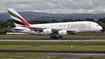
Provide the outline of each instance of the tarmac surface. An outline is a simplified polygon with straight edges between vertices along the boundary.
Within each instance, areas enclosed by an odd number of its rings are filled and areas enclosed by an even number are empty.
[[[49,56],[49,58],[54,59],[105,59],[105,51],[49,51],[35,50],[0,50],[0,53],[31,53],[29,54],[34,53],[45,53],[45,55],[34,57],[31,58],[47,58],[45,57]],[[50,57],[58,54],[68,54],[66,55],[55,58],[52,58]],[[92,56],[92,58],[89,58],[89,56]]]
[[[79,53],[73,54],[70,53],[66,55],[60,57],[54,58],[52,59],[91,59],[91,58],[88,57],[91,56],[92,56],[92,59],[100,59],[104,59],[105,58],[105,54],[85,54],[81,53],[77,54]],[[50,57],[56,55],[56,53],[49,53],[41,56],[35,57],[33,58],[44,58],[48,56],[49,56],[50,59],[52,58]]]
[[[45,55],[40,56],[36,57],[32,57],[35,58],[44,58],[48,56],[52,56],[58,54],[69,54],[67,55],[55,58],[56,59],[90,59],[88,56],[90,55],[94,57],[91,59],[105,59],[105,51],[51,51],[37,50],[0,50],[0,53],[48,53]],[[70,41],[79,42],[90,42],[101,41],[105,41],[105,39],[0,39],[0,41],[45,41],[58,42],[66,42]]]
[[[50,51],[46,50],[0,50],[0,53],[92,53],[105,54],[105,51],[56,51],[48,50]]]
[[[45,41],[58,42],[66,42],[70,41],[79,42],[94,42],[105,41],[105,39],[0,39],[0,41]]]
[[[54,59],[105,59],[105,55],[91,55],[94,57],[90,58],[88,56],[90,55],[65,55],[67,56],[62,56]]]

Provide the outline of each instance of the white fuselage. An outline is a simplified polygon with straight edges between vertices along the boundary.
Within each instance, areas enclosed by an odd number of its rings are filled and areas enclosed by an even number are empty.
[[[58,23],[54,23],[40,24],[34,24],[29,26],[33,28],[47,29],[50,29],[59,30],[57,31],[61,30],[65,30],[78,33],[79,32],[87,32],[98,31],[102,30],[102,27],[96,23],[95,22],[87,21],[80,21],[76,22],[68,22]],[[26,27],[22,27],[22,28],[20,26],[20,28],[25,30],[21,31],[21,32],[25,32],[33,34],[45,34],[42,32],[38,32],[31,30],[30,29]]]
[[[52,23],[42,24],[38,24],[30,25],[30,27],[31,27],[35,28],[33,27],[38,28],[44,28],[53,29],[57,29],[60,30],[58,29],[64,30],[73,31],[84,32],[88,31],[86,32],[91,31],[98,31],[102,30],[102,27],[96,23],[95,22],[85,21],[81,21],[79,22],[70,22],[56,23]]]

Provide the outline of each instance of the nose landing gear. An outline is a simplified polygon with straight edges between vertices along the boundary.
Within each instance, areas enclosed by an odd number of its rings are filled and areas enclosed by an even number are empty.
[[[97,32],[96,30],[95,36],[97,37]]]

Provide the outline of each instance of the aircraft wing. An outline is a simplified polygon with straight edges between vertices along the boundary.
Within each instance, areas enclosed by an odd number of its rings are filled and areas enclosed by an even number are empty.
[[[40,27],[42,28],[38,27],[29,27],[27,28],[32,28],[32,30],[39,31],[41,32],[45,29],[50,29],[52,28],[44,28]],[[80,32],[78,30],[71,29],[66,31],[74,33]],[[63,30],[61,29],[52,29],[54,32],[58,32],[59,30]]]
[[[50,29],[52,28],[44,28],[40,27],[42,28],[38,27],[27,27],[29,28],[33,28],[30,30],[40,31],[41,32],[45,29]],[[62,30],[60,29],[52,29],[54,32],[57,31]]]

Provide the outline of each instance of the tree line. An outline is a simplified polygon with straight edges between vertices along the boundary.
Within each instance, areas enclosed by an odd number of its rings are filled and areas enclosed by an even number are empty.
[[[60,21],[56,20],[57,19],[47,20],[33,20],[27,21],[31,24],[38,24],[47,23],[51,23],[64,22],[68,22],[81,21],[92,21],[97,23],[103,27],[103,30],[101,31],[105,31],[105,18],[101,18],[96,21],[94,19],[90,18],[85,18],[87,19],[75,19],[77,20],[69,19],[64,19]],[[0,34],[2,29],[2,33],[4,29],[1,28],[5,27],[10,28],[15,27],[15,26],[12,20],[10,19],[6,20],[8,21],[0,21]],[[7,30],[5,31],[9,31],[11,30]]]

